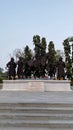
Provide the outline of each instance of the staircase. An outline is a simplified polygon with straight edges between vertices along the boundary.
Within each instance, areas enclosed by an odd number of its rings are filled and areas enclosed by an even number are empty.
[[[0,130],[60,130],[58,129],[63,130],[69,130],[73,129],[73,104],[71,103],[42,103],[36,102],[38,103],[33,102],[29,103],[25,102],[26,103],[4,103],[0,102]]]

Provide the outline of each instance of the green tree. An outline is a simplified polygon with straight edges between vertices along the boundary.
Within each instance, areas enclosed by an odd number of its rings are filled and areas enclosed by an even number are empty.
[[[66,70],[67,75],[68,79],[72,79],[73,77],[73,37],[68,37],[70,38],[65,39],[63,43],[64,47],[65,56]]]
[[[47,69],[51,78],[54,76],[55,76],[56,68],[55,64],[56,66],[56,53],[53,41],[50,41],[48,45],[48,55],[49,53],[47,63]]]
[[[41,40],[41,44],[43,48],[42,50],[41,48],[41,56],[44,56],[46,53],[46,46],[47,48],[46,38],[43,37]]]
[[[25,48],[24,49],[24,53],[23,51],[24,58],[23,56],[25,62],[26,61],[27,61],[31,59],[32,57],[32,52],[28,45],[27,44]]]
[[[50,60],[49,62],[51,63],[55,63],[56,61],[56,54],[55,47],[53,41],[50,41],[48,47],[49,56]]]
[[[35,45],[34,49],[36,57],[40,57],[41,55],[41,51],[39,45],[40,47],[40,36],[38,35],[34,35],[33,38],[33,44]]]
[[[2,68],[0,68],[0,83],[2,83],[4,79],[7,79],[7,73],[3,71],[5,70]]]
[[[38,35],[34,35],[33,38],[33,43],[35,44],[36,43],[40,44],[40,36]]]
[[[0,76],[4,75],[3,74],[3,68],[0,68]]]

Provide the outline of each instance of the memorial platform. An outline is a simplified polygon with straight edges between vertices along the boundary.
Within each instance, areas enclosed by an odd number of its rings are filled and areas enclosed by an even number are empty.
[[[41,92],[52,91],[71,91],[70,82],[69,80],[3,80],[3,86],[2,90],[13,91],[37,91]]]

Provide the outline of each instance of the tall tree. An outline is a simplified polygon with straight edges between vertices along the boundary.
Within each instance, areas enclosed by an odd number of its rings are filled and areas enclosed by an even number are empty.
[[[32,52],[28,45],[27,44],[25,48],[24,49],[24,53],[23,51],[24,55],[24,61],[27,61],[31,59],[32,57]]]
[[[73,37],[68,37],[70,38],[65,39],[63,43],[64,47],[65,57],[66,68],[66,72],[68,79],[69,79],[73,78]]]
[[[55,48],[53,41],[50,41],[48,47],[49,56],[50,60],[50,61],[48,62],[53,63],[56,61],[56,55],[55,57],[56,53]]]
[[[41,54],[41,50],[40,47],[41,45],[40,40],[40,36],[39,35],[35,35],[34,37],[33,35],[33,44],[35,45],[34,49],[35,53],[35,57],[38,58],[39,58]]]
[[[44,56],[46,53],[46,49],[47,45],[46,42],[46,38],[43,37],[41,40],[41,44],[43,48],[42,50],[41,48],[41,56]]]
[[[56,53],[53,41],[50,41],[48,47],[48,53],[49,53],[47,67],[48,71],[51,78],[54,76],[55,76],[56,66],[55,68],[56,60],[56,56],[55,55]]]

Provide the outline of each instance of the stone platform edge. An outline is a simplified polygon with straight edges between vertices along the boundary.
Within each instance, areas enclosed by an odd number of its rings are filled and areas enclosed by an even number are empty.
[[[17,90],[20,91],[38,91],[42,92],[49,91],[71,91],[70,82],[69,80],[27,80],[23,79],[25,80],[3,80],[3,86],[2,90],[13,91]]]

